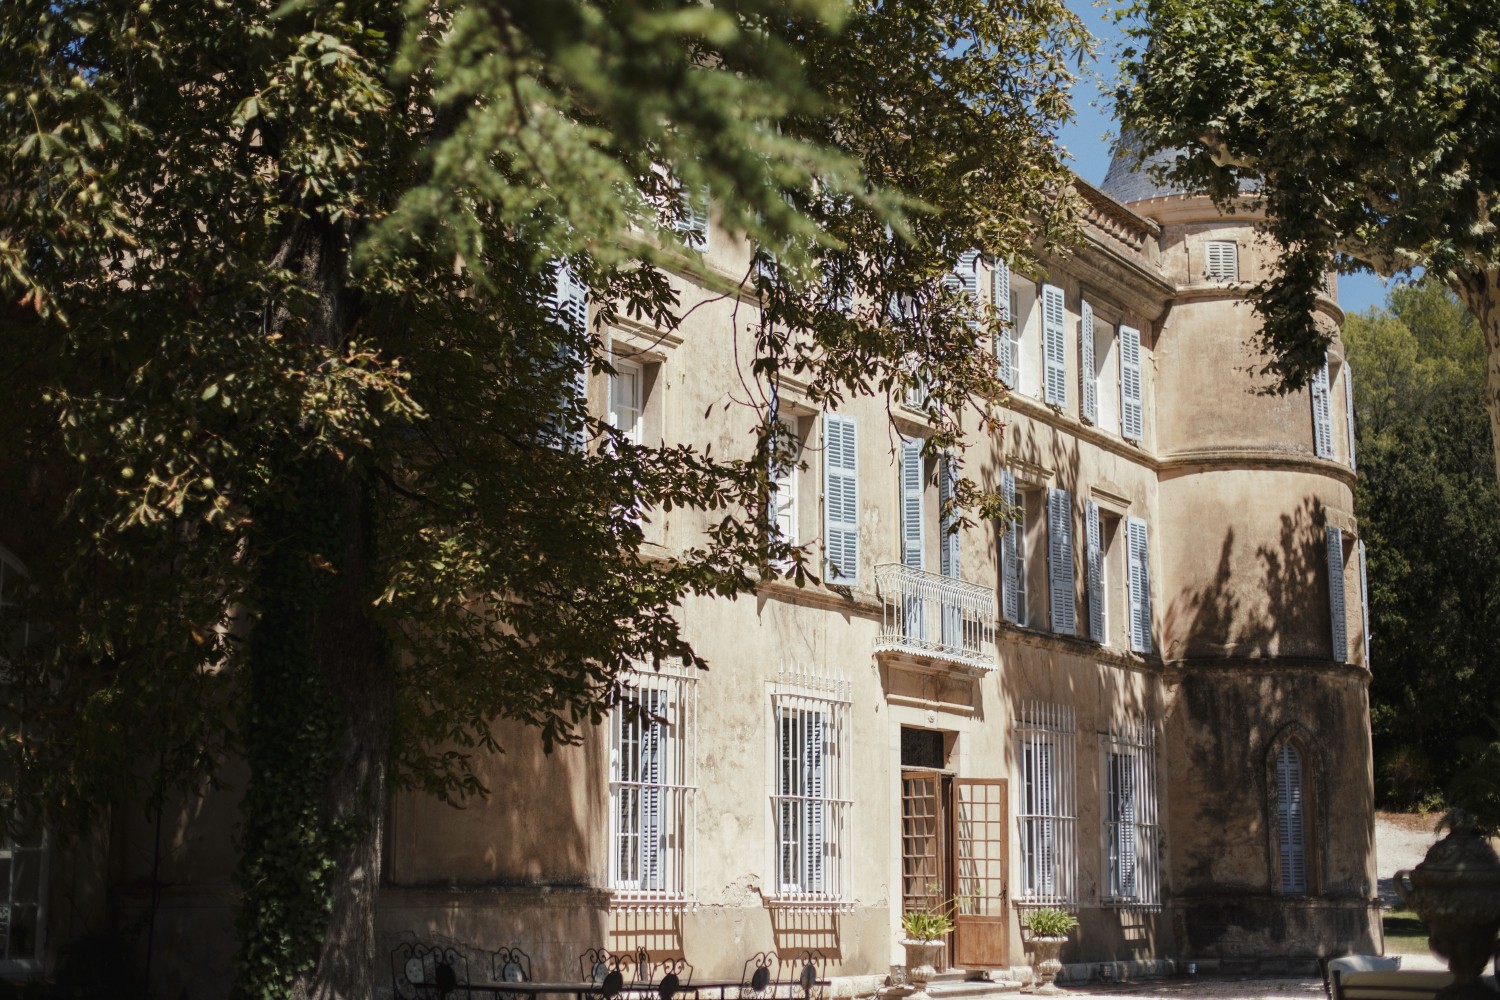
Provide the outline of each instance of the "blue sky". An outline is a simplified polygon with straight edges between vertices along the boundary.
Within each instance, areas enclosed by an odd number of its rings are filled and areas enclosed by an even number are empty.
[[[1116,130],[1106,94],[1112,91],[1122,38],[1103,8],[1085,0],[1068,0],[1069,7],[1082,17],[1097,40],[1096,60],[1076,85],[1074,97],[1076,120],[1062,131],[1060,141],[1071,155],[1073,169],[1086,180],[1097,185],[1103,182],[1109,163],[1109,152]],[[1385,285],[1380,278],[1370,273],[1339,276],[1340,303],[1348,313],[1384,303]]]

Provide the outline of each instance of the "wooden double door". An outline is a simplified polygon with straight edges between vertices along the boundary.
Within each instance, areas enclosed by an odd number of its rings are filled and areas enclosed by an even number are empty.
[[[949,938],[947,952],[952,966],[973,969],[1007,967],[1007,925],[1006,850],[1008,841],[1006,779],[961,778],[941,771],[904,769],[902,773],[902,820],[903,911],[925,908],[949,910],[954,914],[955,929]]]

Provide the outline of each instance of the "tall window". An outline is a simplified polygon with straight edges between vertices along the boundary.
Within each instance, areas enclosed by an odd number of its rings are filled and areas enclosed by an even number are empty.
[[[799,545],[797,496],[801,441],[796,418],[791,416],[777,416],[774,426],[776,439],[773,443],[770,461],[770,494],[769,513],[773,529],[781,540],[792,546]]]
[[[0,840],[0,975],[35,973],[40,968],[46,923],[48,840],[45,830],[38,827]],[[17,617],[16,606],[28,575],[19,562],[0,547],[0,668],[31,639],[26,622]]]
[[[1028,503],[1028,492],[1019,487],[1011,471],[1003,470],[1001,474],[1001,492],[1005,503],[1014,510],[1001,539],[1001,586],[1004,618],[1020,626],[1030,626],[1033,621],[1030,605],[1030,597],[1027,534],[1030,521],[1029,510],[1035,503]]]
[[[616,358],[611,361],[615,372],[610,381],[610,422],[626,439],[635,444],[641,444],[643,437],[644,384],[644,367],[636,362]]]
[[[1100,736],[1103,793],[1104,901],[1107,905],[1160,906],[1159,844],[1159,825],[1154,731],[1147,727],[1132,726]]]
[[[692,898],[696,776],[694,677],[676,660],[665,662],[659,671],[640,666],[628,676],[628,690],[612,714],[611,769],[611,881],[616,901],[686,902]]]
[[[1308,891],[1306,848],[1305,779],[1302,756],[1296,745],[1288,740],[1275,754],[1276,827],[1281,892],[1289,894],[1302,894]]]
[[[1017,281],[1013,279],[1010,284],[1011,299],[1009,313],[1011,317],[1009,355],[1012,377],[1010,384],[1014,390],[1034,397],[1038,395],[1041,364],[1039,332],[1038,286],[1030,281]]]
[[[1017,818],[1021,857],[1021,902],[1041,905],[1071,905],[1077,902],[1076,802],[1074,761],[1076,733],[1073,709],[1066,706],[1027,702],[1015,725],[1016,759],[1021,772],[1016,786],[1018,791]]]
[[[848,683],[843,679],[807,673],[783,673],[772,696],[775,765],[772,806],[775,830],[773,865],[775,898],[779,904],[841,905],[849,901],[848,862],[849,760],[847,742],[850,736]]]

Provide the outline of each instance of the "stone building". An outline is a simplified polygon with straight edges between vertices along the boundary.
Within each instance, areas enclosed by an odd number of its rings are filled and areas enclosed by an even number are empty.
[[[774,581],[737,600],[688,599],[682,626],[713,667],[697,677],[670,666],[637,674],[636,697],[657,721],[612,720],[583,745],[545,756],[525,729],[505,732],[508,752],[479,766],[493,794],[461,811],[409,793],[392,804],[379,918],[382,938],[526,949],[538,979],[573,979],[588,946],[687,958],[698,976],[735,977],[753,952],[819,953],[831,975],[859,989],[901,962],[899,923],[904,908],[958,902],[946,962],[963,970],[1008,970],[1028,964],[1021,916],[1040,904],[1070,908],[1082,922],[1062,956],[1076,974],[1143,974],[1175,961],[1280,964],[1381,946],[1375,888],[1363,561],[1353,509],[1352,411],[1332,279],[1316,307],[1335,342],[1310,393],[1261,394],[1245,290],[1269,265],[1248,210],[1229,216],[1116,165],[1101,191],[1078,182],[1089,208],[1085,247],[1033,277],[967,257],[958,280],[1011,315],[1011,335],[993,348],[1010,393],[1003,433],[971,440],[960,473],[1013,498],[1021,513],[1009,530],[981,522],[950,534],[938,515],[956,468],[922,456],[923,414],[868,398],[824,413],[788,378],[776,388],[780,419],[799,443],[800,462],[776,472],[778,529],[811,552],[823,579],[804,588]],[[691,319],[673,334],[626,322],[605,332],[619,377],[592,379],[589,405],[641,440],[712,444],[717,453],[747,452],[753,417],[714,406],[739,384],[729,331],[753,318],[754,297],[715,298],[678,279]],[[217,996],[230,970],[231,804],[185,807],[159,853],[155,831],[134,817],[119,817],[108,844],[110,897],[123,912],[141,914],[157,861],[156,973],[162,996]],[[24,846],[11,844],[6,970],[34,969],[79,883],[55,858],[53,891],[20,876]],[[707,264],[729,277],[749,272],[750,249],[714,228],[705,232]],[[652,544],[665,554],[691,541],[699,525],[676,514],[649,522]]]

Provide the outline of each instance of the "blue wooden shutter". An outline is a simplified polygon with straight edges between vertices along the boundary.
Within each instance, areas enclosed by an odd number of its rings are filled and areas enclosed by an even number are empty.
[[[1230,241],[1208,241],[1206,247],[1206,276],[1213,280],[1229,282],[1237,282],[1239,278],[1239,270],[1237,250],[1237,243]]]
[[[641,718],[641,755],[640,770],[641,792],[641,890],[659,890],[663,888],[661,858],[663,845],[662,798],[664,742],[665,732],[659,719],[666,711],[664,692],[649,689],[642,692],[642,710],[657,718]]]
[[[1008,262],[997,258],[992,275],[992,302],[999,313],[1002,326],[994,332],[994,343],[999,379],[1013,389],[1016,385],[1015,360],[1012,356],[1010,327],[1015,320],[1011,307],[1011,274]]]
[[[827,412],[824,418],[824,507],[826,563],[824,581],[831,584],[857,585],[859,560],[859,515],[856,424],[852,417]]]
[[[1120,355],[1121,435],[1128,440],[1141,441],[1143,434],[1141,351],[1139,330],[1123,325],[1118,328]]]
[[[1142,519],[1130,517],[1126,519],[1130,608],[1130,640],[1132,652],[1151,653],[1151,616],[1149,586],[1149,560],[1147,526]]]
[[[554,428],[554,441],[558,444],[581,450],[587,445],[587,425],[581,414],[586,411],[589,368],[589,358],[579,347],[579,341],[586,341],[588,335],[587,290],[567,264],[559,264],[556,271],[553,290],[548,303],[556,321],[568,331],[569,339],[560,344],[557,353],[557,363],[569,373],[569,398],[564,405],[564,413]]]
[[[940,556],[940,572],[944,577],[956,578],[960,576],[960,532],[956,528],[958,517],[956,511],[949,512],[948,508],[956,492],[958,479],[957,458],[952,455],[944,455],[941,461],[939,489],[940,508],[943,512],[940,522],[941,539]]]
[[[1002,586],[1003,617],[1012,624],[1018,621],[1019,611],[1017,596],[1017,567],[1016,532],[1023,529],[1023,518],[1017,517],[1008,523],[1001,540]],[[1014,475],[1010,471],[1002,470],[1000,475],[1002,497],[1007,509],[1014,508],[1017,499]]]
[[[954,269],[953,276],[964,293],[972,300],[978,301],[979,295],[979,255],[977,251],[967,251],[960,255]]]
[[[1364,543],[1361,538],[1357,544],[1359,563],[1363,636],[1364,666],[1366,670],[1371,670],[1371,639],[1369,603],[1366,570],[1366,556]]]
[[[1344,387],[1346,402],[1346,424],[1349,454],[1349,462],[1351,470],[1355,470],[1357,466],[1356,461],[1354,391],[1352,381],[1352,367],[1346,362],[1344,366]]]
[[[940,527],[940,572],[942,576],[955,579],[960,577],[960,549],[957,511],[949,513],[948,508],[956,492],[958,475],[956,455],[942,456],[939,472]],[[944,601],[941,610],[942,643],[949,648],[963,647],[963,608],[951,601]]]
[[[1090,424],[1097,424],[1097,384],[1095,376],[1094,333],[1094,320],[1092,306],[1086,300],[1080,303],[1079,337],[1080,343],[1080,359],[1081,419]]]
[[[1049,405],[1065,408],[1067,404],[1065,319],[1064,295],[1062,289],[1056,286],[1044,284],[1042,288],[1042,317],[1044,372],[1044,401]]]
[[[1314,433],[1315,454],[1321,458],[1332,459],[1333,453],[1331,422],[1330,389],[1328,366],[1325,354],[1325,361],[1318,371],[1314,374],[1310,388]]]
[[[1304,893],[1307,887],[1305,853],[1304,814],[1304,779],[1301,755],[1292,744],[1286,743],[1280,749],[1276,758],[1278,839],[1281,868],[1281,886],[1283,893]]]
[[[1073,557],[1071,507],[1071,494],[1063,489],[1049,489],[1047,493],[1047,508],[1051,628],[1054,633],[1072,635],[1076,634],[1075,583]]]
[[[1344,579],[1344,563],[1341,530],[1335,526],[1327,526],[1326,531],[1327,557],[1332,633],[1332,657],[1335,662],[1343,663],[1348,661],[1347,634],[1347,618]]]
[[[1134,754],[1117,754],[1116,759],[1119,798],[1116,834],[1118,843],[1120,887],[1121,895],[1128,898],[1136,897],[1137,841],[1137,811],[1135,779]]]
[[[919,439],[901,442],[900,477],[902,561],[904,565],[918,569],[924,568],[924,543],[923,518],[925,477],[923,471],[922,443]]]
[[[824,864],[825,842],[825,734],[824,715],[814,712],[805,712],[805,756],[806,776],[804,785],[807,797],[805,802],[807,839],[805,846],[807,865],[807,876],[803,891],[818,893],[825,891],[825,868]]]
[[[1106,618],[1103,567],[1102,537],[1098,505],[1093,500],[1085,500],[1087,580],[1089,608],[1089,636],[1096,642],[1105,643]]]

